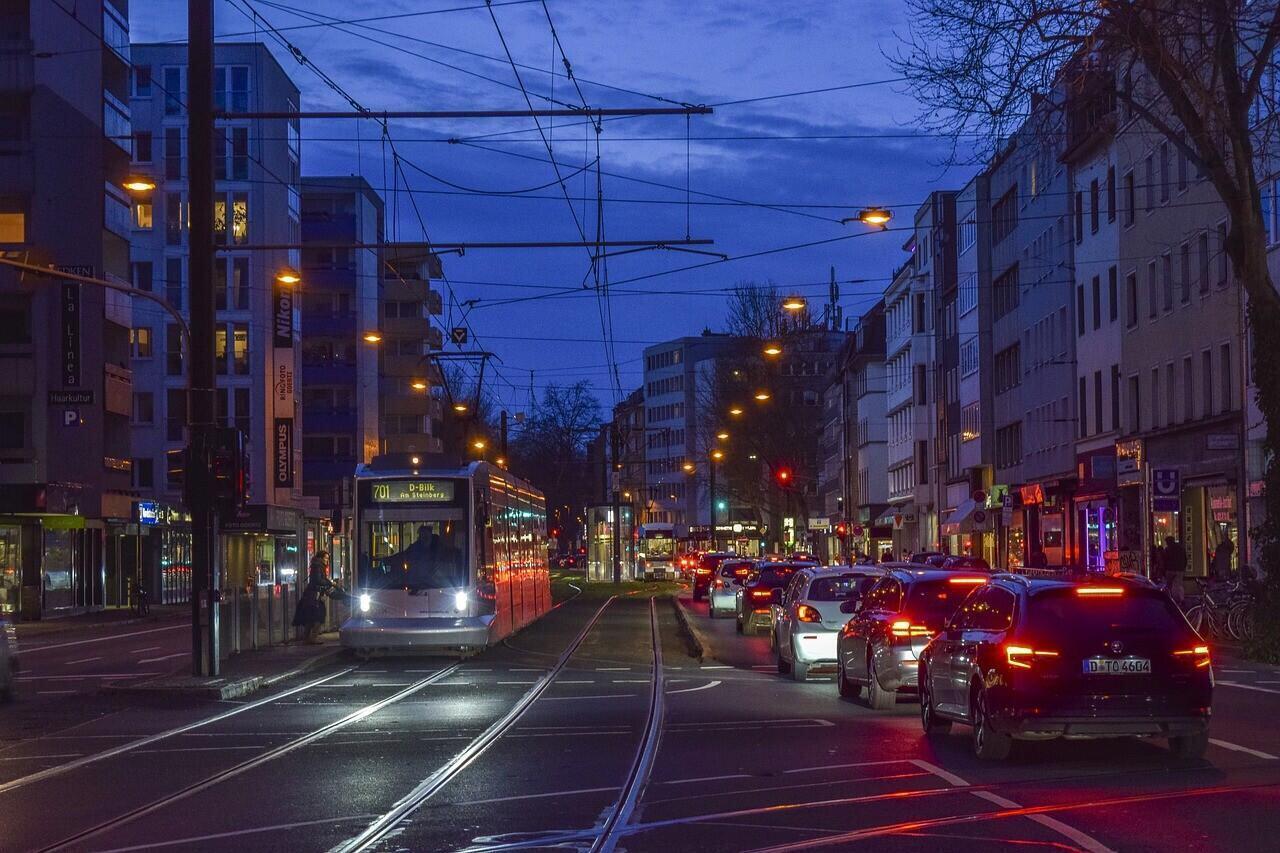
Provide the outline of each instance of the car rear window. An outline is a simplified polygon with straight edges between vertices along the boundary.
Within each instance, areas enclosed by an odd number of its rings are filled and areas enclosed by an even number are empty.
[[[1162,595],[1130,590],[1121,595],[1078,596],[1073,587],[1044,591],[1032,597],[1028,608],[1027,623],[1034,629],[1053,636],[1092,636],[1119,631],[1177,631],[1186,627],[1174,604]]]
[[[774,568],[762,570],[759,574],[756,583],[757,586],[771,587],[781,587],[786,585],[796,570],[793,568]]]
[[[700,561],[699,567],[703,569],[717,569],[726,558],[724,555],[704,555]]]
[[[973,584],[953,583],[946,579],[921,581],[912,584],[908,592],[906,605],[903,610],[909,612],[915,617],[933,620],[947,618],[956,611],[974,589]]]
[[[815,601],[842,601],[853,596],[858,596],[865,592],[877,579],[877,577],[857,575],[844,575],[840,576],[815,578],[811,583],[805,599]]]
[[[727,562],[722,565],[720,571],[720,576],[726,579],[745,576],[750,570],[750,564],[746,562],[738,561]]]

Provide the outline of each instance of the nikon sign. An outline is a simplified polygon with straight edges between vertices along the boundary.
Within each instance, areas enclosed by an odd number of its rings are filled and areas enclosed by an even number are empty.
[[[278,489],[292,489],[294,482],[294,467],[293,463],[295,402],[294,377],[295,354],[294,349],[294,292],[290,286],[277,280],[273,283],[272,320],[273,357],[272,434],[270,441],[272,449],[271,476],[272,486]]]

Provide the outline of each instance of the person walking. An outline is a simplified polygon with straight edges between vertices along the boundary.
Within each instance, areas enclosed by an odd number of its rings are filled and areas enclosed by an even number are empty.
[[[326,612],[324,598],[333,594],[339,588],[329,577],[329,553],[321,550],[311,559],[307,583],[298,601],[292,625],[306,629],[306,642],[313,644],[320,644],[320,630],[325,620]]]
[[[1170,594],[1180,606],[1184,597],[1183,583],[1187,566],[1187,554],[1182,545],[1172,536],[1166,536],[1163,552],[1163,568],[1167,586]]]

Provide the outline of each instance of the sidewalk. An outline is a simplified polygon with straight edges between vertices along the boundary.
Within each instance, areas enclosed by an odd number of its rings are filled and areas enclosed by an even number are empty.
[[[115,695],[223,700],[242,697],[334,662],[342,655],[337,632],[322,635],[322,644],[314,645],[300,641],[236,654],[223,661],[220,676],[213,679],[189,675],[188,662],[171,674],[144,682],[129,681],[111,684],[103,689]]]

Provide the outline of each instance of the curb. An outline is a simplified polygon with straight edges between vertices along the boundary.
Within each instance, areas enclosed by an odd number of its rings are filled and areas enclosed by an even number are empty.
[[[672,595],[671,599],[678,621],[690,644],[691,656],[697,658],[700,662],[705,658],[709,644],[701,630],[694,625],[685,607],[680,602],[676,595]]]
[[[166,683],[165,677],[141,684],[114,683],[104,686],[101,690],[115,695],[157,697],[170,697],[221,700],[241,698],[262,689],[299,676],[337,659],[344,650],[340,647],[335,647],[302,662],[291,670],[267,676],[255,675],[213,684],[191,681]]]

